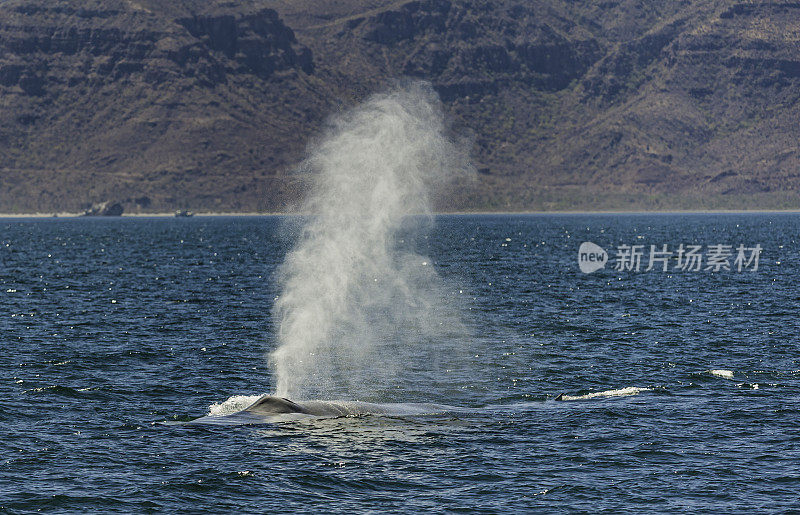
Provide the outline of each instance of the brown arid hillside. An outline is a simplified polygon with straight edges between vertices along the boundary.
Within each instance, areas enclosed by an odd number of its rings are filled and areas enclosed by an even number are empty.
[[[127,0],[0,0],[0,213],[78,211],[100,201],[122,201],[128,213],[192,209],[198,211],[281,211],[301,195],[306,181],[294,169],[327,116],[407,78],[430,80],[442,99],[454,131],[473,136],[477,181],[454,185],[437,199],[440,210],[782,209],[800,207],[800,2],[516,0],[314,1],[306,0],[184,1]]]

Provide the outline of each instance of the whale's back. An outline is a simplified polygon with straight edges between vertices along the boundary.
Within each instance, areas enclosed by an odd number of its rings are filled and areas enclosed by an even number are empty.
[[[259,415],[274,415],[294,413],[318,416],[350,416],[370,414],[386,414],[392,411],[391,406],[355,401],[329,401],[317,400],[303,401],[298,403],[287,399],[270,395],[264,395],[243,411]]]
[[[264,395],[243,411],[264,415],[272,415],[294,413],[310,414],[307,410],[298,404],[287,399],[270,395]]]
[[[369,415],[400,416],[427,415],[444,413],[457,409],[449,406],[420,403],[396,403],[380,404],[356,401],[336,400],[312,400],[295,402],[288,399],[267,394],[260,397],[254,402],[244,409],[227,415],[207,415],[186,423],[191,424],[226,425],[256,424],[277,422],[320,417],[349,417]]]

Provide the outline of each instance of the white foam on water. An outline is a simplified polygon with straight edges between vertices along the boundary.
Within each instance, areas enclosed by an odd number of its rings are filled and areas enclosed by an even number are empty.
[[[710,375],[727,379],[733,379],[734,375],[734,372],[730,370],[720,369],[712,369],[707,371]]]
[[[263,394],[251,395],[250,396],[242,395],[233,396],[220,403],[215,403],[209,406],[207,416],[225,416],[244,410],[263,396]]]
[[[636,395],[643,391],[648,391],[652,388],[640,387],[625,387],[625,388],[589,393],[589,394],[573,396],[569,395],[564,395],[560,396],[560,400],[568,401],[575,400],[581,400],[597,398],[612,397],[619,397]]]

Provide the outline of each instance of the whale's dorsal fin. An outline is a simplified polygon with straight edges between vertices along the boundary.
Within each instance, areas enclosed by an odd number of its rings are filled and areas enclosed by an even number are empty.
[[[250,412],[262,414],[274,414],[297,413],[308,413],[305,409],[299,405],[287,399],[270,395],[264,395],[249,407],[244,410]]]

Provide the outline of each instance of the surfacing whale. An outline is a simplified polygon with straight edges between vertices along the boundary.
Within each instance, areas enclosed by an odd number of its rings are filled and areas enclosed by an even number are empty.
[[[228,415],[206,415],[188,423],[192,424],[234,425],[278,422],[308,418],[335,417],[348,417],[370,415],[396,416],[417,415],[428,415],[444,413],[456,408],[441,405],[418,403],[394,403],[380,404],[356,401],[333,401],[314,400],[294,402],[288,399],[267,394],[262,396],[245,409]]]
[[[294,402],[288,399],[269,395],[264,395],[242,411],[260,415],[273,415],[293,413],[324,417],[349,416],[372,414],[387,414],[393,411],[394,405],[383,405],[371,403],[354,401],[327,401],[315,400],[299,402]]]

